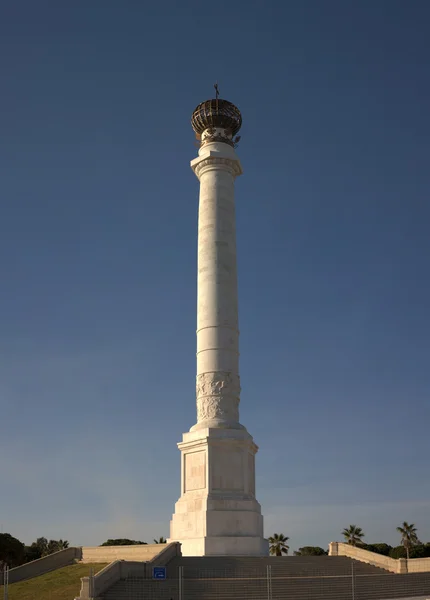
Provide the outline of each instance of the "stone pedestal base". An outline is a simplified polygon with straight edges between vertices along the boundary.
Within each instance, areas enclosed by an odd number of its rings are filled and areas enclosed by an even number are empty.
[[[187,539],[182,542],[181,547],[182,556],[268,556],[268,541],[258,537],[232,537],[220,537]]]
[[[181,497],[176,504],[171,524],[170,541],[179,541],[182,545],[182,555],[189,556],[224,555],[235,556],[263,556],[268,554],[268,544],[263,535],[263,519],[260,506],[255,497],[255,455],[258,449],[246,429],[236,429],[206,428],[184,434],[182,443],[178,445],[181,452]]]

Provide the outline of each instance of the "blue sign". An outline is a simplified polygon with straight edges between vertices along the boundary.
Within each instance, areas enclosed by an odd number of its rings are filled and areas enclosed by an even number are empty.
[[[166,567],[164,566],[160,567],[153,567],[153,579],[160,580],[166,580]]]

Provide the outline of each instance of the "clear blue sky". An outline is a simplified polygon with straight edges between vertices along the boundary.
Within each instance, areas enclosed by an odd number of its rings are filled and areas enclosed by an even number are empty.
[[[416,523],[421,538],[430,541],[429,417],[430,357],[429,218],[430,153],[428,4],[427,0],[330,0],[185,2],[15,0],[0,7],[0,201],[0,354],[0,525],[28,543],[39,536],[68,538],[72,544],[99,544],[109,537],[144,539],[168,534],[169,520],[179,493],[179,453],[175,445],[195,421],[195,357],[197,181],[188,164],[197,153],[189,120],[195,105],[211,96],[217,79],[223,96],[240,106],[244,121],[239,152],[245,173],[237,185],[242,397],[241,419],[260,446],[257,463],[258,498],[263,507],[266,535],[280,531],[290,536],[292,549],[309,544],[326,545],[352,522],[364,528],[367,542],[398,540],[395,528],[403,519]]]

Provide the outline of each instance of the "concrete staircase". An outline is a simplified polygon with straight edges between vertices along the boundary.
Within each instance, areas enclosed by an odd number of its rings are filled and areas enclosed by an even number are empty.
[[[290,600],[378,600],[430,595],[430,573],[399,575],[389,573],[379,568],[344,557],[276,557],[266,558],[176,557],[167,566],[167,581],[154,581],[137,577],[119,581],[102,596],[103,600],[188,600]],[[178,568],[182,566],[182,594],[179,595]],[[272,575],[268,578],[268,566]]]
[[[182,565],[185,578],[198,578],[204,576],[203,573],[217,578],[252,577],[267,577],[267,566],[271,567],[272,577],[278,577],[332,576],[351,575],[353,562],[356,574],[387,574],[385,570],[358,561],[354,561],[346,557],[312,556],[293,556],[290,557],[177,557],[168,564],[168,574],[177,577],[177,568]]]

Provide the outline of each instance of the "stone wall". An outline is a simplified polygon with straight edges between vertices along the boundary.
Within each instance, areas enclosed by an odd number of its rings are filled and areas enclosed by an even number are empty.
[[[117,560],[134,561],[149,561],[167,547],[167,544],[147,544],[147,545],[113,546],[82,547],[82,563],[110,563]]]
[[[90,600],[94,598],[98,598],[118,581],[129,577],[152,578],[152,570],[154,566],[162,566],[167,565],[175,556],[181,556],[181,544],[177,542],[166,544],[150,545],[153,549],[161,551],[155,553],[151,559],[147,557],[147,562],[137,561],[116,560],[107,566],[101,571],[95,575],[92,582],[90,577],[85,577],[81,578],[81,587],[80,596],[74,600]],[[116,549],[127,548],[131,548],[131,546],[126,547],[107,547]]]
[[[73,564],[76,560],[80,560],[81,556],[81,548],[72,547],[52,554],[43,558],[36,560],[14,568],[9,570],[9,582],[10,584],[25,580],[42,575],[45,573]],[[3,573],[0,573],[0,584],[3,584]]]
[[[344,556],[384,569],[393,573],[400,574],[424,572],[430,572],[430,558],[414,559],[395,559],[375,553],[369,551],[361,548],[338,542],[333,542],[329,544],[329,556]]]
[[[407,572],[410,573],[426,572],[430,572],[430,558],[421,558],[419,559],[408,559],[410,560],[405,562],[407,562]]]

